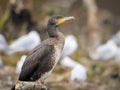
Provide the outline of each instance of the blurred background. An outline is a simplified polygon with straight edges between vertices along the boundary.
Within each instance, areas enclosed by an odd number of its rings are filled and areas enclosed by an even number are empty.
[[[47,32],[47,27],[46,29],[47,22],[50,16],[55,15],[72,16],[76,17],[74,21],[67,22],[60,26],[60,31],[64,33],[66,40],[64,48],[60,62],[57,65],[51,76],[46,81],[51,90],[120,90],[120,4],[120,0],[0,0],[0,90],[9,90],[17,79],[20,72],[21,66],[30,50],[32,50],[35,46],[39,44],[48,37]]]

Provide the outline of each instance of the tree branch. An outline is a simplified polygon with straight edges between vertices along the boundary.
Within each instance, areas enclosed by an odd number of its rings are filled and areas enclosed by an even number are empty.
[[[17,81],[15,88],[15,90],[47,90],[47,86],[46,85],[39,82],[29,82]]]

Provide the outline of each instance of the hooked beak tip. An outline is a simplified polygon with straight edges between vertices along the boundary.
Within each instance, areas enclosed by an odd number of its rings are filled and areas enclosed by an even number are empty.
[[[74,16],[70,16],[68,17],[64,17],[65,22],[67,20],[75,19],[75,17]]]

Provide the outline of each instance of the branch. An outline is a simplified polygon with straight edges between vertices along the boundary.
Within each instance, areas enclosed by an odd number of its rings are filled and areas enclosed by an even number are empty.
[[[46,85],[39,82],[28,82],[18,81],[15,87],[15,90],[47,90],[47,86]]]

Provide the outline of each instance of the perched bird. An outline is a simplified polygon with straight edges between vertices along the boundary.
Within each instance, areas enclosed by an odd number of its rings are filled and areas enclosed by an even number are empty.
[[[63,48],[62,55],[61,54],[62,59],[60,61],[61,64],[65,66],[72,67],[72,69],[75,65],[76,67],[76,64],[79,64],[73,60],[69,57],[66,55],[70,55],[71,54],[77,49],[78,45],[77,41],[75,37],[76,36],[70,35],[68,35],[65,39],[65,43]],[[21,68],[25,60],[24,56],[22,56],[20,60],[18,62],[16,68],[16,73],[19,74],[20,74]],[[29,45],[31,45],[30,43]],[[27,42],[28,42],[28,41],[27,40]],[[19,49],[19,48],[18,47],[18,49]]]
[[[7,54],[12,54],[16,52],[23,51],[30,51],[31,50],[39,44],[40,44],[41,40],[38,33],[36,31],[32,31],[27,34],[22,36],[16,40],[10,45],[9,44]]]
[[[65,43],[62,53],[62,57],[64,57],[71,54],[76,50],[78,46],[77,39],[76,40],[75,36],[71,35],[68,35],[65,39]]]
[[[40,80],[42,82],[47,78],[48,78],[51,73],[55,67],[59,59],[60,59],[64,44],[65,38],[64,40],[64,35],[60,32],[57,30],[57,27],[62,23],[63,23],[68,20],[73,19],[75,18],[73,16],[67,17],[59,16],[55,15],[57,16],[53,16],[48,20],[48,24],[47,25],[49,38],[41,43],[41,44],[37,46],[30,52],[26,58],[26,59],[22,67],[21,74],[20,72],[19,79],[21,81],[33,81]],[[13,90],[15,89],[15,85],[12,89]]]
[[[24,56],[21,56],[20,60],[17,62],[16,69],[16,73],[19,75],[21,71],[22,66],[27,56],[26,55],[22,55]]]
[[[8,46],[5,38],[1,33],[0,35],[0,51],[4,51],[2,52],[6,51]]]

